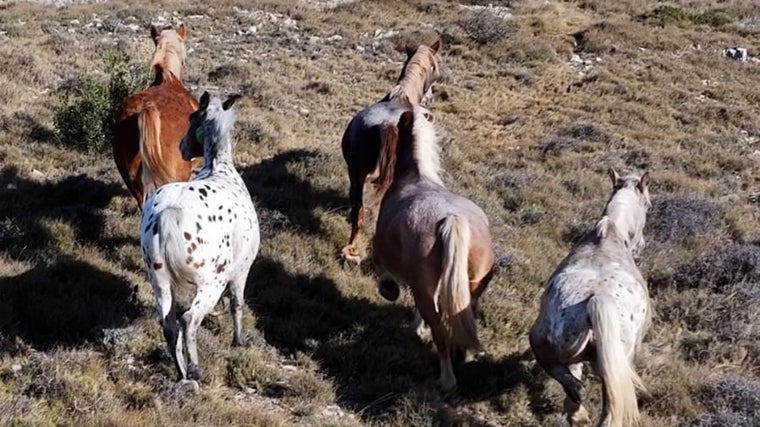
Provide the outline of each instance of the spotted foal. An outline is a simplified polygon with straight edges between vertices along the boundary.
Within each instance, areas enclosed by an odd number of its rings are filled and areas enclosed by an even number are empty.
[[[252,263],[258,252],[260,239],[258,219],[248,190],[233,164],[231,142],[231,133],[236,116],[231,108],[237,97],[231,97],[223,102],[218,98],[210,99],[209,94],[204,92],[198,111],[190,115],[190,129],[179,145],[182,156],[188,156],[201,145],[204,155],[204,167],[191,182],[165,184],[147,199],[142,215],[141,232],[141,247],[148,274],[155,296],[164,334],[182,380],[198,381],[200,376],[196,339],[196,330],[229,284],[231,293],[231,309],[234,325],[234,345],[242,345],[242,314],[245,283]],[[189,359],[189,365],[185,360],[185,350]]]

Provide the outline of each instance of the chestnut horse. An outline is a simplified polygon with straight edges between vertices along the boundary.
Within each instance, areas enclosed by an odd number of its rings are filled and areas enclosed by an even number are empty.
[[[150,87],[126,99],[119,108],[112,147],[117,168],[141,210],[146,197],[158,187],[169,182],[186,181],[191,177],[192,161],[183,160],[178,146],[189,128],[188,116],[198,108],[198,102],[184,87],[181,81],[183,66],[186,57],[185,46],[187,31],[183,23],[175,30],[151,27],[151,36],[156,48],[151,64],[155,74],[154,81]],[[203,152],[190,153],[194,157],[201,157]]]
[[[419,107],[401,113],[397,126],[387,124],[382,127],[382,150],[380,155],[377,193],[382,196],[373,244],[373,259],[380,271],[379,289],[383,296],[392,300],[398,296],[398,282],[404,282],[410,287],[417,310],[430,329],[440,360],[440,388],[450,391],[456,384],[451,358],[463,358],[467,349],[479,351],[481,347],[477,336],[474,308],[478,299],[492,278],[495,257],[492,246],[489,222],[484,212],[472,202],[447,190],[439,177],[439,156],[438,137],[433,126],[426,118],[424,109]]]
[[[397,83],[381,101],[360,111],[349,123],[342,139],[342,153],[347,165],[350,182],[349,198],[351,206],[349,218],[351,230],[348,244],[341,251],[343,258],[357,263],[361,258],[355,242],[364,219],[363,198],[364,184],[368,176],[376,170],[380,151],[381,132],[384,123],[390,123],[395,126],[402,112],[410,106],[416,106],[429,101],[432,96],[432,84],[440,76],[436,55],[440,47],[440,39],[429,46],[421,45],[415,50],[407,47],[407,58]]]
[[[540,313],[530,331],[529,340],[538,364],[561,384],[566,394],[564,405],[568,421],[572,427],[590,425],[591,421],[588,413],[582,404],[583,394],[582,374],[584,361],[589,361],[593,369],[602,380],[603,408],[597,425],[604,427],[626,427],[638,425],[639,415],[635,389],[644,389],[641,380],[634,369],[633,359],[650,325],[651,309],[647,285],[634,260],[644,245],[643,232],[647,210],[651,205],[648,189],[648,174],[622,177],[610,168],[613,189],[602,216],[594,228],[573,248],[548,281],[541,302]]]

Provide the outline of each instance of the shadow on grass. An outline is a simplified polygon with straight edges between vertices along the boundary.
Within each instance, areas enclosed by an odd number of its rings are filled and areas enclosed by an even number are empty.
[[[321,225],[319,218],[313,212],[315,208],[336,209],[347,208],[347,195],[333,190],[316,188],[308,179],[316,175],[315,171],[326,162],[326,156],[318,151],[301,149],[297,149],[278,154],[272,158],[240,170],[242,176],[262,217],[261,224],[274,230],[288,228],[293,225],[299,230],[314,234],[320,231]],[[271,230],[263,230],[265,234],[270,234]]]
[[[13,167],[5,167],[0,172],[0,238],[0,247],[15,259],[34,259],[46,254],[48,259],[57,255],[51,244],[56,238],[42,222],[46,220],[57,220],[71,226],[75,240],[101,245],[104,228],[103,208],[108,205],[111,199],[116,195],[125,194],[123,187],[115,183],[105,183],[82,174],[68,177],[58,181],[39,182],[22,178],[18,174],[18,170]]]
[[[98,339],[103,328],[123,328],[139,315],[139,305],[136,299],[137,295],[131,284],[121,277],[103,271],[88,263],[64,256],[50,263],[41,263],[30,270],[16,276],[0,278],[0,333],[9,337],[17,336],[40,350],[65,345],[78,345]]]
[[[410,327],[413,314],[410,308],[397,304],[375,303],[366,299],[349,298],[341,294],[332,280],[324,276],[290,275],[278,261],[268,258],[260,258],[254,263],[247,288],[246,300],[258,319],[257,328],[262,331],[268,343],[275,346],[283,353],[305,352],[318,362],[324,375],[333,379],[340,404],[361,414],[365,421],[382,421],[392,416],[404,401],[440,402],[440,394],[435,391],[434,383],[438,375],[438,359],[432,343],[423,343]],[[507,392],[528,379],[530,374],[520,365],[524,355],[495,361],[473,362],[460,366],[457,371],[462,391],[459,400],[471,401],[484,400]]]
[[[6,338],[19,338],[39,349],[45,349],[63,345],[76,346],[99,339],[102,328],[122,328],[139,315],[139,306],[136,300],[136,292],[125,278],[103,271],[91,263],[72,257],[69,250],[63,251],[61,247],[76,247],[78,242],[103,246],[104,220],[103,210],[114,196],[124,192],[120,185],[102,182],[84,175],[71,176],[57,181],[35,181],[20,177],[16,168],[6,167],[0,170],[0,249],[9,259],[31,261],[35,266],[19,275],[0,277],[0,333]],[[56,229],[58,223],[64,224],[65,230]]]

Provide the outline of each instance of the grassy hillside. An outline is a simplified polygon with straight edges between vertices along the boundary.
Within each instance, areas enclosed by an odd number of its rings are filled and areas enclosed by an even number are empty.
[[[724,59],[722,48],[736,46],[759,52],[760,10],[749,0],[722,1],[718,10],[711,1],[566,1],[520,0],[500,2],[267,0],[263,1],[159,1],[146,6],[120,0],[60,7],[13,1],[0,7],[0,425],[448,425],[563,426],[561,387],[534,364],[526,339],[544,283],[575,240],[598,216],[611,188],[605,169],[650,170],[654,206],[649,215],[642,268],[657,312],[638,365],[649,392],[639,398],[645,426],[756,426],[760,421],[760,237],[757,166],[760,160],[759,63]],[[120,51],[136,69],[146,69],[153,48],[148,23],[186,23],[189,33],[186,83],[194,94],[239,92],[235,156],[261,217],[263,244],[248,281],[246,327],[254,346],[232,350],[232,322],[227,314],[206,319],[198,340],[205,377],[198,395],[177,390],[139,252],[139,212],[120,179],[108,149],[98,149],[95,139],[66,145],[54,128],[54,113],[69,92],[90,82],[102,89],[114,71],[107,60]],[[479,204],[491,218],[500,269],[481,305],[480,333],[489,357],[459,367],[460,392],[445,396],[435,390],[438,364],[432,343],[421,341],[409,327],[414,311],[407,291],[396,305],[378,296],[371,263],[343,266],[336,255],[347,239],[348,181],[338,142],[351,115],[382,97],[398,76],[406,44],[432,41],[437,33],[443,39],[442,72],[432,108],[446,134],[443,156],[445,184]],[[597,380],[588,379],[589,409],[597,412],[601,398]],[[365,252],[371,230],[362,235]]]

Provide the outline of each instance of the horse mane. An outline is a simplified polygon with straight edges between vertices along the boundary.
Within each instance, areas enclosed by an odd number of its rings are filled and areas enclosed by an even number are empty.
[[[426,87],[426,83],[430,77],[428,71],[431,65],[436,63],[435,54],[432,48],[424,45],[420,45],[413,56],[409,59],[403,68],[396,85],[391,89],[384,99],[390,101],[397,101],[414,106],[419,104],[424,94]]]
[[[398,128],[391,123],[384,123],[380,130],[381,149],[378,163],[379,177],[375,180],[376,188],[376,194],[381,197],[392,184],[395,171],[397,156],[398,139],[399,135]]]
[[[614,223],[609,216],[605,215],[597,222],[594,228],[595,236],[598,241],[601,241],[608,237],[612,233],[616,233],[616,228]]]
[[[401,116],[397,126],[386,122],[381,129],[381,141],[380,156],[378,164],[379,175],[375,182],[377,186],[376,194],[382,195],[392,184],[397,172],[403,172],[398,169],[399,161],[406,165],[409,160],[419,176],[427,179],[439,185],[444,186],[440,176],[440,154],[439,139],[434,125],[426,119],[427,110],[421,107],[417,107],[412,110],[405,111]],[[407,144],[411,144],[411,150],[405,149]],[[412,158],[398,158],[410,154]]]
[[[440,176],[440,152],[439,139],[435,127],[425,116],[427,110],[421,107],[416,107],[414,113],[414,119],[412,131],[414,150],[414,157],[420,175],[442,186],[444,186]]]

